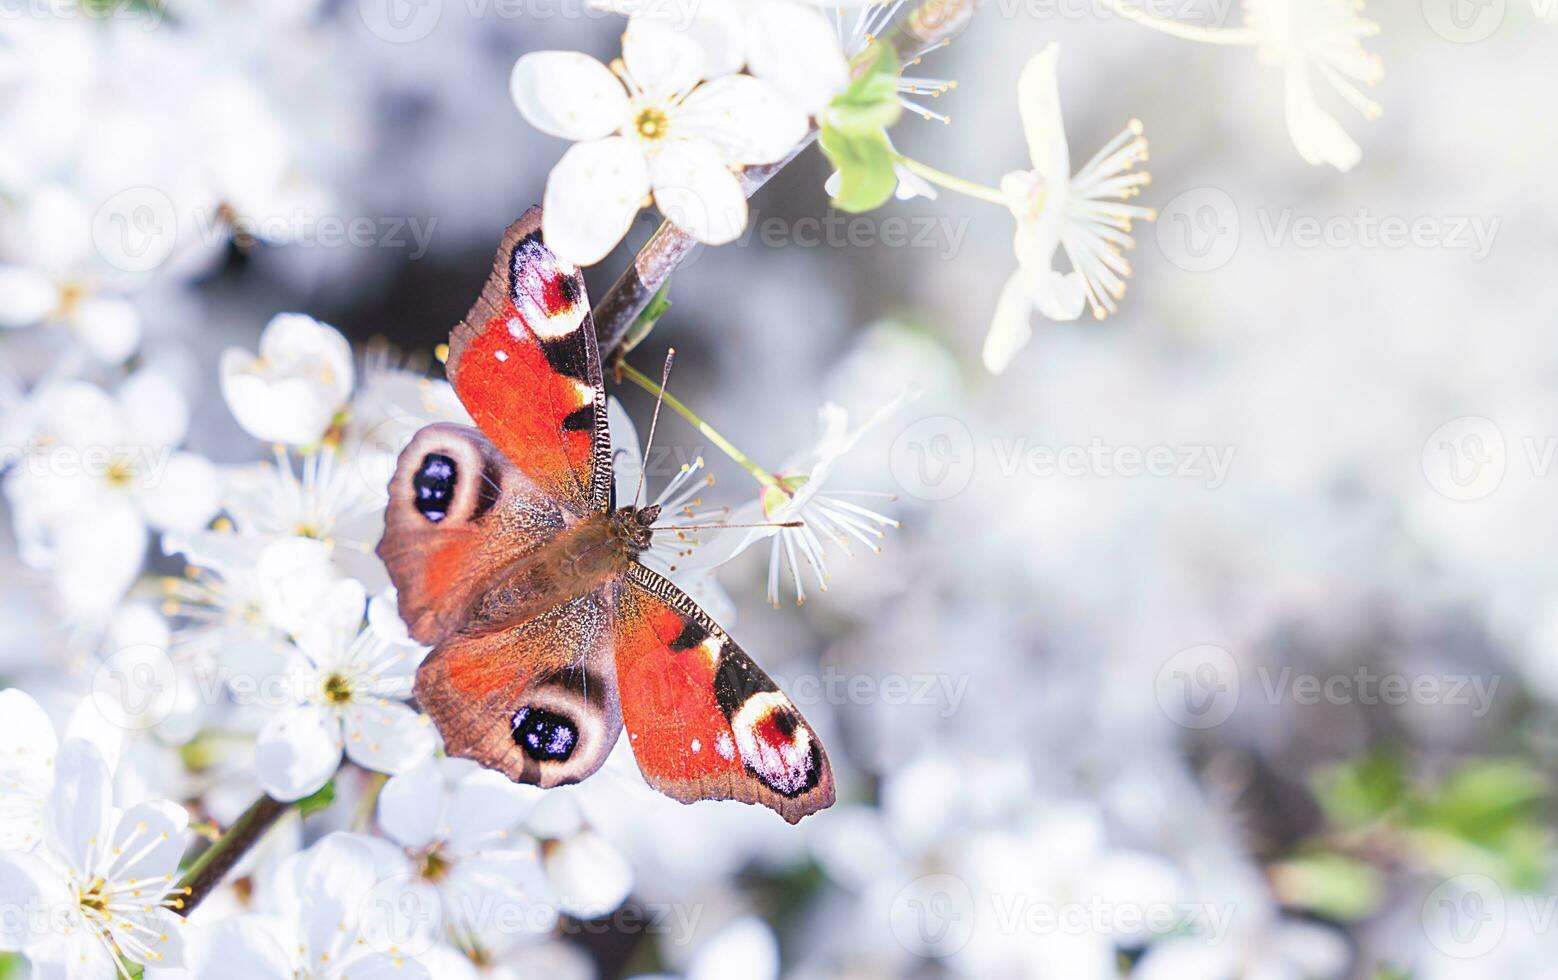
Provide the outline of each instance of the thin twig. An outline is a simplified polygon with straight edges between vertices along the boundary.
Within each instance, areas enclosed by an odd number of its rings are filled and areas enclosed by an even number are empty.
[[[629,266],[594,306],[593,319],[603,363],[611,363],[638,315],[698,243],[668,221],[663,221]],[[975,0],[926,0],[904,21],[908,28],[895,31],[889,40],[901,58],[912,60],[916,53],[938,44],[962,31],[972,14]],[[818,131],[814,125],[802,141],[783,159],[775,163],[745,168],[740,176],[743,190],[749,198],[817,139]]]
[[[188,890],[180,913],[186,917],[220,884],[227,874],[254,845],[294,804],[278,802],[267,795],[254,802],[221,837],[195,860],[179,883],[178,888]]]

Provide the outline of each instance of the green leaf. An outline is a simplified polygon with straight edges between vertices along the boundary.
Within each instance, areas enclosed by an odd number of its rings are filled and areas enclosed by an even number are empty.
[[[870,211],[882,205],[892,196],[897,184],[893,152],[884,132],[877,130],[864,133],[851,133],[825,126],[820,133],[819,142],[824,153],[840,175],[840,190],[831,203],[837,209],[854,213]]]
[[[1366,863],[1346,856],[1331,854],[1313,854],[1277,863],[1270,868],[1271,881],[1281,904],[1307,909],[1338,921],[1352,921],[1366,917],[1379,908],[1384,896],[1384,888],[1376,870]]]
[[[1464,766],[1449,776],[1415,814],[1412,822],[1418,826],[1453,834],[1466,840],[1489,846],[1503,839],[1506,834],[1537,819],[1540,804],[1547,794],[1546,780],[1537,770],[1520,760],[1480,760]]]
[[[297,802],[297,806],[301,815],[305,817],[324,810],[333,805],[336,799],[336,787],[333,779],[313,794]]]
[[[899,68],[893,48],[878,40],[861,57],[871,59],[846,89],[831,101],[826,124],[836,129],[860,135],[883,130],[893,125],[903,113],[897,90]]]
[[[24,975],[26,971],[24,961],[20,954],[14,953],[0,953],[0,980],[10,980]]]
[[[1314,777],[1314,788],[1319,803],[1330,821],[1339,828],[1348,829],[1367,824],[1383,817],[1403,800],[1409,786],[1403,761],[1392,752],[1382,749],[1322,770]]]

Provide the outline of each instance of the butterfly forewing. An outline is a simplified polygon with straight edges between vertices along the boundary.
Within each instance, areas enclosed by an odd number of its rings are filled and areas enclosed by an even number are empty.
[[[541,209],[533,208],[506,230],[489,278],[479,299],[452,334],[446,368],[450,381],[477,425],[520,470],[564,505],[580,513],[606,510],[610,495],[610,449],[602,374],[584,281],[578,269],[554,255],[541,241]]]

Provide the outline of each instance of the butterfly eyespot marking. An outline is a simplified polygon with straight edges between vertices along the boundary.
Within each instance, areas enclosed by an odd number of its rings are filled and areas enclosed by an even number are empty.
[[[778,691],[753,694],[731,720],[737,749],[746,768],[778,794],[794,798],[817,787],[821,774],[820,751],[812,732],[802,721],[793,705]]]
[[[579,730],[570,720],[556,713],[540,708],[526,706],[519,709],[514,715],[512,721],[512,738],[536,762],[565,762],[572,754],[579,741]]]
[[[448,514],[458,479],[458,469],[452,457],[437,453],[429,453],[423,460],[413,477],[412,484],[415,494],[414,504],[419,513],[432,523],[440,523]]]

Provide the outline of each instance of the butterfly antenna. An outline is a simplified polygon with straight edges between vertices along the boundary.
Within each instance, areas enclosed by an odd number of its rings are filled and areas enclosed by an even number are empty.
[[[789,521],[785,522],[772,522],[741,524],[727,524],[723,523],[684,525],[656,525],[655,530],[697,530],[714,529],[718,530],[727,529],[776,528],[798,528],[806,526],[804,521]]]
[[[654,438],[658,420],[675,354],[674,348],[670,348],[667,352],[663,368],[662,379],[652,417],[637,486],[633,497],[632,506],[637,508],[647,474],[647,465]]]

